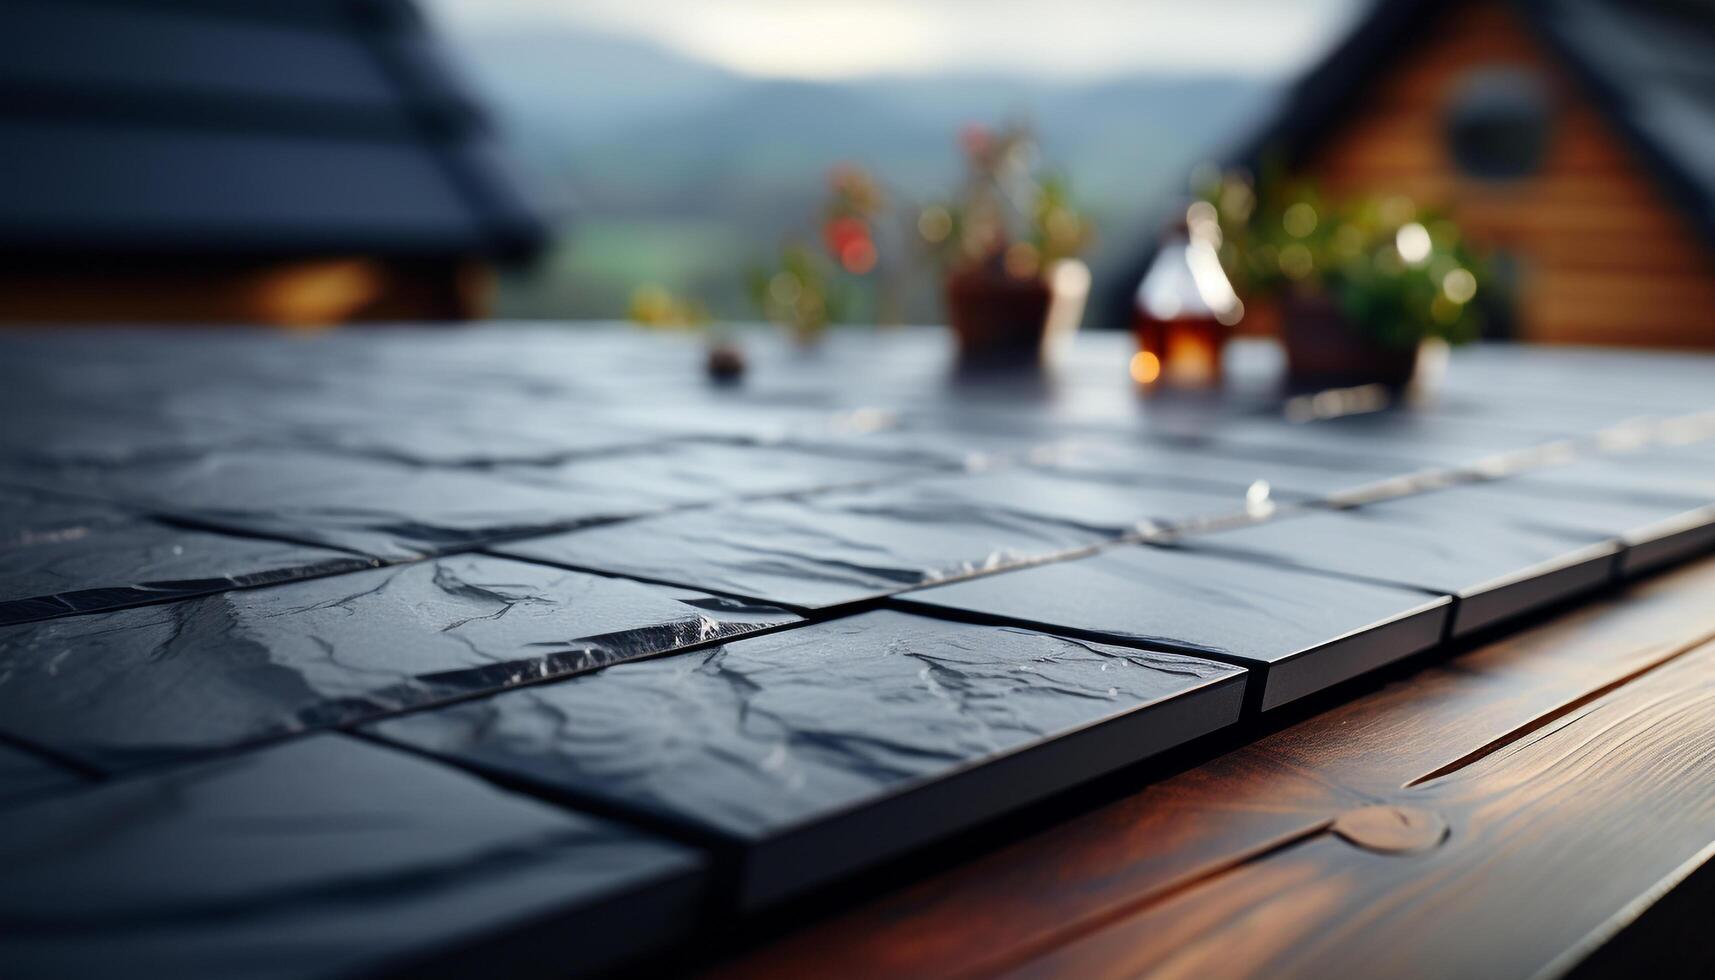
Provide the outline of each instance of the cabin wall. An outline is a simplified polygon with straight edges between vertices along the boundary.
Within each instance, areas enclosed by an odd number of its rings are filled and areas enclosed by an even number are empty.
[[[1347,121],[1305,160],[1305,169],[1333,192],[1405,193],[1422,202],[1448,205],[1474,239],[1506,252],[1516,262],[1519,336],[1533,341],[1715,347],[1715,255],[1593,106],[1579,84],[1504,3],[1476,0],[1451,6],[1422,42],[1409,49],[1359,98]],[[1446,133],[1447,108],[1458,84],[1471,69],[1514,66],[1534,69],[1545,79],[1555,108],[1552,140],[1543,166],[1531,176],[1490,181],[1465,175],[1452,158]]]
[[[251,261],[128,259],[110,256],[99,259],[0,259],[0,326],[79,323],[254,324],[301,328],[316,328],[358,322],[441,321],[473,319],[486,315],[492,291],[492,269],[476,259],[389,260],[361,257]]]

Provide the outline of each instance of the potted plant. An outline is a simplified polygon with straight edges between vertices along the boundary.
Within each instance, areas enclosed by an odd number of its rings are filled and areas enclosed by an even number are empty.
[[[1092,223],[1073,206],[1065,178],[1036,170],[1034,141],[1021,125],[996,130],[971,125],[960,135],[968,172],[960,198],[924,208],[918,216],[917,230],[941,263],[947,316],[966,361],[1035,361],[1078,327],[1089,290],[1089,269],[1077,258],[1092,239]]]
[[[1292,386],[1323,387],[1376,383],[1398,387],[1411,381],[1422,341],[1433,338],[1460,344],[1479,335],[1484,315],[1475,298],[1490,287],[1487,265],[1467,243],[1457,225],[1445,214],[1420,209],[1409,199],[1401,196],[1328,199],[1309,186],[1276,184],[1254,194],[1243,179],[1229,174],[1203,194],[1219,215],[1222,263],[1241,292],[1275,306]]]
[[[863,168],[844,162],[829,169],[828,193],[819,217],[819,248],[793,237],[783,242],[774,265],[752,267],[747,276],[747,290],[753,303],[771,321],[785,326],[800,343],[809,344],[819,340],[830,323],[845,321],[860,304],[867,287],[878,271],[880,258],[873,229],[887,211],[887,199],[881,187]]]

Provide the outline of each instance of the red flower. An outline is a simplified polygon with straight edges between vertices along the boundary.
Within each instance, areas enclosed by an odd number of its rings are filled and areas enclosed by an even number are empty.
[[[837,258],[844,256],[847,250],[855,244],[869,242],[870,235],[867,225],[860,219],[852,217],[838,217],[827,221],[823,227],[824,242],[829,253]]]

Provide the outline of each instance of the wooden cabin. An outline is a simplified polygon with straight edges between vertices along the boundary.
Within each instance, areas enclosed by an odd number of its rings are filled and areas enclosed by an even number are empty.
[[[1345,39],[1297,83],[1234,160],[1252,166],[1266,158],[1320,182],[1328,192],[1404,193],[1421,202],[1446,205],[1471,236],[1491,250],[1516,302],[1504,334],[1527,341],[1672,346],[1715,346],[1715,6],[1679,0],[1376,0]]]
[[[7,0],[0,13],[0,322],[252,322],[317,325],[364,320],[444,320],[482,316],[494,264],[528,259],[546,239],[539,210],[503,161],[485,114],[451,71],[422,17],[409,0]]]

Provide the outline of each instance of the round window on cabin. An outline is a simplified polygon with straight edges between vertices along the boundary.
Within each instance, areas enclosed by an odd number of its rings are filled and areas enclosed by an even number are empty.
[[[1554,113],[1548,88],[1540,74],[1527,68],[1484,68],[1468,72],[1457,84],[1447,111],[1447,136],[1452,158],[1464,174],[1487,179],[1508,179],[1525,177],[1538,172],[1546,160]]]

